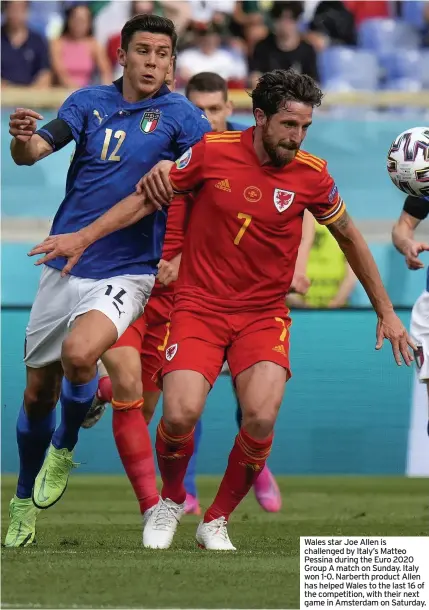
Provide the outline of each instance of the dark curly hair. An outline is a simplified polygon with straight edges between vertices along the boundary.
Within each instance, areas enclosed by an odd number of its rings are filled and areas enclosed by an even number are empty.
[[[253,109],[253,114],[256,108],[263,110],[266,116],[270,117],[275,114],[290,101],[299,102],[314,107],[320,106],[323,96],[323,94],[314,79],[307,75],[299,73],[293,69],[287,70],[275,70],[266,73],[260,77],[255,88],[251,93]]]

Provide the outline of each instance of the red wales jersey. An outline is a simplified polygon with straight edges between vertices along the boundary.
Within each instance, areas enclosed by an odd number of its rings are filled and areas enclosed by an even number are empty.
[[[260,164],[253,147],[253,127],[243,132],[210,133],[178,160],[169,175],[176,194],[194,192],[195,198],[183,247],[180,275],[175,287],[177,307],[184,300],[222,310],[245,310],[263,307],[283,301],[292,281],[298,250],[301,241],[303,212],[307,208],[321,224],[331,224],[345,212],[345,206],[323,160],[303,151],[298,152],[294,161],[282,168]]]
[[[192,203],[192,196],[187,196],[184,201],[182,197],[176,197],[171,204],[168,211],[165,236],[161,258],[166,261],[170,261],[182,252],[185,228],[189,211],[189,207]],[[170,283],[167,287],[156,281],[152,292],[152,296],[155,294],[165,294],[168,292],[174,293],[175,282]]]

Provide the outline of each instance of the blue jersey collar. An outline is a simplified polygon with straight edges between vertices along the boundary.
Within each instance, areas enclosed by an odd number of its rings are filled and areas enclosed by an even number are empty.
[[[171,93],[170,89],[164,83],[158,91],[150,98],[145,99],[147,100],[141,100],[141,102],[147,101],[150,99],[154,99],[170,93]],[[113,84],[119,93],[122,95],[123,91],[123,77],[120,77],[120,78],[114,81],[113,80]]]

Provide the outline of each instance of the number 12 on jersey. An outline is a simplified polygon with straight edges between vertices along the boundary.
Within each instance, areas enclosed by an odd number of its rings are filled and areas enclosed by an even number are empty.
[[[106,131],[102,150],[101,155],[101,160],[105,161],[106,159],[109,161],[120,161],[121,157],[117,154],[124,141],[126,136],[126,131],[118,130],[115,132],[113,137],[118,140],[118,141],[108,158],[107,155],[113,132],[113,129],[106,128]]]
[[[240,220],[244,220],[244,221],[234,240],[234,245],[239,245],[240,242],[243,236],[250,224],[252,220],[252,216],[244,213],[238,213],[236,217]]]

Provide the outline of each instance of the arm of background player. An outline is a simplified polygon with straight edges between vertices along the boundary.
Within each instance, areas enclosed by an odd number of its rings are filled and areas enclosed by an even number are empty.
[[[93,243],[109,234],[132,225],[142,218],[154,212],[156,208],[153,204],[145,202],[145,196],[134,193],[114,206],[88,226],[74,233],[56,235],[50,236],[31,250],[29,256],[45,254],[43,258],[37,260],[36,265],[43,264],[60,256],[69,259],[62,271],[63,276],[67,274],[79,260],[85,250]]]
[[[311,213],[306,209],[304,213],[302,229],[302,237],[298,252],[293,279],[291,285],[291,291],[303,294],[307,292],[310,286],[310,280],[306,277],[306,272],[309,254],[314,242],[315,232],[315,220]]]
[[[377,266],[368,246],[362,235],[353,222],[343,207],[342,215],[332,222],[326,222],[331,233],[337,241],[351,267],[364,288],[378,316],[376,349],[381,349],[385,337],[391,342],[395,360],[399,366],[401,362],[401,354],[406,364],[410,365],[413,359],[408,349],[408,345],[415,349],[415,346],[409,337],[404,326],[395,313],[391,302],[382,282]]]
[[[405,256],[407,266],[413,270],[424,268],[424,263],[417,258],[421,252],[429,250],[429,245],[425,243],[414,240],[414,232],[416,228],[424,218],[428,215],[429,209],[429,203],[409,196],[405,201],[404,208],[399,219],[395,224],[392,231],[392,241],[397,250]]]

